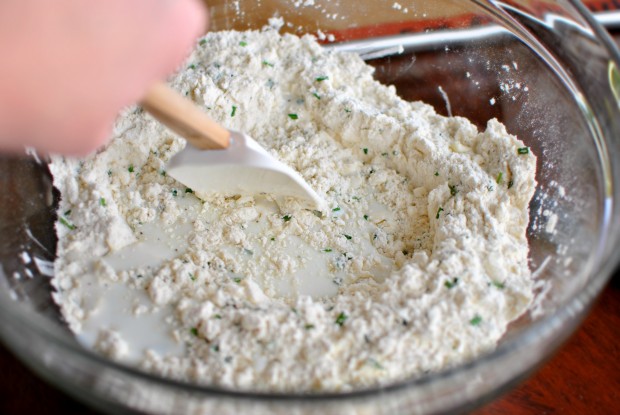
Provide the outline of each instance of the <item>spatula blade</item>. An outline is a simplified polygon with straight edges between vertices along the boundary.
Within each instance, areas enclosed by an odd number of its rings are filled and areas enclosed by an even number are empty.
[[[250,137],[239,132],[231,131],[231,140],[229,148],[222,150],[200,150],[188,143],[185,149],[173,156],[166,167],[166,172],[174,178],[199,194],[247,195],[266,194],[299,198],[307,208],[322,210],[324,206],[324,202],[296,171],[277,160],[266,151]]]

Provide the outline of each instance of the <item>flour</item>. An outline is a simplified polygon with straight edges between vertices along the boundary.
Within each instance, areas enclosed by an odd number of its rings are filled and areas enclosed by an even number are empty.
[[[81,336],[100,314],[106,290],[125,288],[129,301],[122,319],[100,326],[91,346],[113,358],[129,360],[131,330],[121,330],[121,320],[165,313],[162,331],[182,347],[182,353],[168,353],[147,345],[138,351],[135,364],[150,372],[177,379],[243,389],[281,391],[349,390],[381,384],[457,365],[492,350],[510,322],[526,311],[532,300],[532,277],[527,265],[528,204],[535,190],[535,156],[494,119],[483,133],[464,118],[439,116],[426,103],[401,101],[394,89],[372,80],[372,69],[354,54],[325,51],[310,37],[299,38],[268,29],[261,32],[215,32],[201,40],[184,68],[170,81],[172,86],[204,108],[211,117],[233,129],[245,131],[279,159],[298,171],[330,206],[324,212],[306,210],[295,200],[274,200],[268,196],[198,199],[194,193],[165,174],[165,163],[185,143],[136,107],[126,110],[116,124],[113,141],[101,152],[85,160],[55,158],[50,168],[61,194],[57,231],[59,238],[54,280],[55,296],[71,329]]]

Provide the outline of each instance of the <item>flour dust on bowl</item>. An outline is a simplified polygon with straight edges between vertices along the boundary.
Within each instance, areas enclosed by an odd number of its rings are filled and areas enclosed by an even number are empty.
[[[266,2],[258,10],[252,2],[211,2],[212,34],[198,42],[194,54],[170,83],[231,128],[243,127],[274,155],[298,171],[330,205],[321,210],[304,209],[293,200],[274,200],[270,196],[199,199],[161,169],[182,144],[139,111],[130,108],[118,121],[113,143],[86,161],[55,159],[50,168],[61,195],[54,190],[47,167],[29,159],[3,159],[2,260],[2,339],[36,371],[70,393],[108,412],[175,413],[431,413],[469,409],[486,402],[528,374],[572,332],[607,279],[616,257],[618,171],[609,161],[617,156],[618,106],[606,74],[617,69],[615,50],[574,2],[555,2],[552,7],[531,9],[525,1],[501,7],[492,2],[362,2],[354,8],[332,2]],[[314,34],[323,46],[289,35]],[[270,23],[272,28],[250,33],[220,31],[260,29]],[[526,312],[503,332],[502,323]],[[172,339],[153,346],[148,337]],[[129,316],[112,325],[113,313]],[[517,243],[526,234],[528,249]],[[439,340],[424,335],[433,329]],[[490,341],[479,343],[480,332]]]

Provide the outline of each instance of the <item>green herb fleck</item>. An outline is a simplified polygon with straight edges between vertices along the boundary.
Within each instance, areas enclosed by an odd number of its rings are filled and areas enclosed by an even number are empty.
[[[370,219],[369,218],[369,215],[365,214],[364,216],[363,214],[363,218],[366,220]]]
[[[112,175],[112,170],[110,169],[108,169],[107,174],[109,177]]]
[[[316,327],[312,324],[307,324],[303,327],[307,330],[310,330],[315,328]]]
[[[72,212],[72,210],[70,209],[64,212],[64,216],[70,216]]]
[[[192,64],[188,66],[188,70],[189,69],[195,70],[196,68],[195,64]]]
[[[237,108],[238,107],[234,105],[232,106],[231,115],[229,116],[233,117],[235,116]]]
[[[271,237],[270,239],[271,241],[275,241],[275,237]]]
[[[100,206],[104,207],[107,206],[106,199],[102,197],[99,200],[99,202]]]
[[[211,347],[211,350],[214,352],[219,352],[220,350],[219,345],[215,345]]]
[[[134,171],[134,167],[135,166],[131,165],[128,167],[128,171],[131,173],[135,172]]]
[[[274,64],[271,63],[265,60],[263,60],[262,63],[264,66],[274,67]]]
[[[165,170],[161,170],[160,173],[161,176],[166,177],[167,174]]]
[[[328,252],[326,253],[332,252],[332,249],[331,248],[327,248],[322,251],[324,252]]]
[[[334,212],[336,212],[341,210],[341,209],[340,207],[336,207],[331,210]]]
[[[449,289],[450,289],[457,285],[458,281],[458,278],[455,277],[452,281],[445,281],[444,286]]]
[[[499,184],[502,182],[503,176],[503,172],[499,172],[496,179],[496,183]]]
[[[239,45],[244,47],[247,46],[247,42],[243,41],[241,41],[240,40]]]
[[[316,217],[321,218],[323,217],[323,213],[321,211],[317,210],[313,210],[312,212]]]
[[[349,108],[345,108],[344,111],[347,113],[351,113],[351,110]]]
[[[321,82],[329,79],[329,77],[327,76],[320,76],[315,79],[317,82]]]
[[[63,217],[60,217],[59,219],[60,223],[67,227],[70,230],[75,230],[76,228],[76,226],[68,221]]]
[[[510,180],[507,185],[508,190],[509,189],[513,187],[514,183],[512,180]]]
[[[199,41],[199,45],[202,46],[204,46],[207,42],[207,40],[206,39],[202,39]]]
[[[196,277],[193,273],[189,273],[189,276],[192,281],[196,281]]]
[[[335,321],[335,323],[339,325],[339,326],[343,326],[348,317],[344,312],[341,312]]]
[[[233,279],[234,282],[238,284],[242,281],[242,279],[237,277]]]
[[[293,120],[297,120],[298,119],[298,115],[294,113],[290,113],[289,112],[288,117]]]
[[[386,152],[380,154],[383,156],[388,156],[388,153]]]
[[[172,193],[173,197],[175,197],[179,194],[178,193],[177,189],[173,189],[171,193]]]
[[[196,327],[192,327],[190,330],[190,332],[193,336],[197,337],[198,335],[198,329]]]
[[[458,189],[457,191],[456,185],[449,185],[450,192],[451,196],[455,196],[458,192]]]
[[[441,207],[439,207],[436,214],[436,219],[439,219],[440,215],[440,213],[444,211],[445,210]]]
[[[352,238],[352,236],[345,234],[342,235],[348,240],[351,240]]]
[[[409,254],[409,251],[407,250],[402,250],[402,254],[406,256],[407,255]]]
[[[363,150],[364,154],[368,154],[368,148],[363,148]]]
[[[439,176],[439,172],[437,170],[434,174],[435,176]]]
[[[470,324],[473,326],[479,326],[482,321],[482,317],[478,315],[474,316],[470,321]]]
[[[499,281],[493,280],[492,283],[492,285],[499,289],[503,289],[505,288],[505,284]]]
[[[284,220],[284,222],[287,222],[291,220],[292,218],[292,216],[290,215],[286,215],[282,217],[282,220]]]
[[[380,370],[384,370],[384,367],[376,360],[372,358],[368,358],[367,361],[368,365],[369,364],[373,367]]]
[[[215,314],[214,317],[216,319],[222,319],[222,316],[219,314]]]
[[[321,99],[320,95],[319,95],[315,92],[312,94],[316,99],[320,100]]]
[[[523,148],[518,148],[517,151],[518,154],[521,155],[529,154],[529,147],[521,147]]]

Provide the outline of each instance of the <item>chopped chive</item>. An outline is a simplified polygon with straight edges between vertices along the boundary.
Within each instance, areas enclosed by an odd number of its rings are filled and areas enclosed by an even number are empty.
[[[453,288],[458,282],[458,278],[455,278],[451,281],[445,281],[444,286],[449,289]]]
[[[321,82],[329,79],[329,77],[327,76],[320,76],[315,79],[317,82]]]
[[[70,230],[75,230],[76,228],[77,227],[73,224],[67,221],[64,217],[60,217],[59,220],[59,222],[65,226]]]
[[[363,218],[366,220],[370,219],[368,218],[370,217],[366,214],[362,216],[364,217]]]
[[[321,218],[323,217],[323,213],[321,211],[317,210],[313,210],[312,212],[316,217]]]
[[[281,218],[285,221],[283,222],[287,222],[291,220],[292,216],[288,215],[286,215]]]
[[[437,211],[436,218],[437,219],[439,219],[440,215],[440,213],[444,211],[445,210],[441,207],[439,207]]]
[[[364,154],[368,154],[368,148],[363,148],[363,152]]]
[[[315,92],[312,94],[316,99],[320,100],[322,98]]]
[[[128,169],[129,172],[132,173],[134,172],[134,168],[133,164],[129,166]]]
[[[352,238],[352,236],[345,234],[342,235],[348,240],[351,240]]]
[[[368,358],[367,361],[367,363],[377,369],[384,370],[384,367],[376,360],[372,358]]]
[[[219,352],[220,350],[219,345],[215,345],[211,347],[211,350],[215,352]]]
[[[482,317],[478,315],[474,316],[470,321],[470,324],[474,326],[478,326],[482,321]]]
[[[109,176],[113,175],[112,174],[112,170],[110,169],[108,169],[107,174]]]
[[[529,147],[521,147],[523,148],[518,148],[517,151],[518,154],[521,155],[529,154]]]
[[[167,174],[165,170],[161,170],[160,173],[161,176],[166,177]]]
[[[341,210],[341,209],[340,207],[336,207],[331,210],[334,212],[336,212]]]
[[[347,113],[351,113],[351,110],[349,108],[345,108],[344,111]]]
[[[274,64],[271,63],[265,60],[263,60],[262,63],[264,66],[274,67]]]
[[[386,152],[384,152],[380,154],[383,156],[388,156],[388,153]]]
[[[173,189],[171,193],[172,193],[173,197],[176,197],[178,195],[178,191],[175,189]]]
[[[493,280],[492,283],[492,285],[499,289],[503,289],[505,288],[505,284],[499,281]]]
[[[294,113],[290,113],[289,112],[288,117],[293,120],[297,120],[298,119],[298,115]]]
[[[331,248],[327,248],[322,251],[324,252],[328,252],[326,253],[332,252],[332,249]]]
[[[312,324],[307,324],[303,327],[307,330],[310,330],[316,327]]]
[[[242,279],[237,277],[238,278],[234,278],[233,281],[238,284],[242,281]]]
[[[234,105],[232,106],[231,115],[229,116],[233,117],[235,116],[237,108],[238,107]]]
[[[513,180],[510,180],[507,185],[508,190],[509,189],[512,188],[514,184]]]
[[[185,191],[185,193],[194,193],[193,189],[189,188],[186,188]]]
[[[101,197],[99,201],[100,206],[104,207],[107,206],[106,199],[102,197]]]
[[[450,193],[453,197],[454,196],[458,193],[457,187],[456,189],[456,185],[449,185]]]
[[[343,325],[348,318],[348,316],[343,312],[342,311],[334,322],[340,326],[344,326]]]
[[[190,332],[192,335],[197,337],[198,335],[198,329],[196,327],[192,327],[190,330]]]
[[[222,319],[222,316],[219,314],[215,314],[214,317],[216,319]]]
[[[70,216],[72,212],[72,210],[70,209],[64,212],[64,216]]]
[[[435,176],[439,176],[439,172],[437,170],[434,174]]]
[[[496,183],[499,184],[502,182],[503,176],[503,172],[499,172],[496,179]]]
[[[189,276],[192,281],[196,281],[196,277],[193,273],[189,273]]]
[[[240,40],[239,45],[244,47],[247,46],[247,42],[243,41],[241,41]]]
[[[204,46],[207,42],[207,40],[206,39],[202,39],[199,41],[199,45],[202,46]]]
[[[271,237],[270,239],[271,241],[275,241],[275,237]]]
[[[195,64],[192,64],[188,66],[188,70],[189,69],[195,70],[196,68]]]

